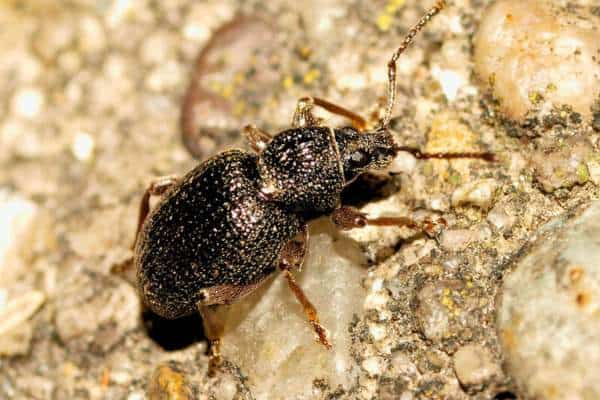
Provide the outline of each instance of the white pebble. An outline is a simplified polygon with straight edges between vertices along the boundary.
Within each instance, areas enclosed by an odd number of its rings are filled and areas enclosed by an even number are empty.
[[[4,335],[25,322],[26,320],[30,318],[45,301],[45,297],[44,293],[37,291],[31,291],[16,298],[9,301],[4,307],[0,308],[0,336]]]
[[[133,392],[128,395],[127,400],[144,400],[145,398],[144,394],[141,392]]]
[[[380,357],[373,356],[366,359],[362,362],[362,366],[365,371],[371,376],[377,376],[381,374],[383,370],[383,366],[385,361]]]
[[[94,141],[92,137],[89,133],[84,132],[80,132],[76,134],[71,147],[71,150],[76,159],[80,161],[85,161],[89,160],[92,156],[94,149],[95,145]]]
[[[3,268],[7,263],[7,256],[18,246],[20,241],[28,232],[35,220],[38,208],[36,204],[23,197],[9,193],[8,191],[0,189],[0,221],[3,221],[0,225],[0,272],[2,272]]]
[[[496,190],[499,184],[493,179],[484,179],[464,184],[456,189],[452,195],[452,206],[471,205],[484,209],[488,209],[491,204]]]
[[[471,230],[465,229],[460,229],[450,230],[451,229],[443,231],[440,242],[441,242],[441,246],[447,250],[453,251],[462,250],[466,248],[471,242],[474,238],[474,234]]]
[[[26,87],[18,90],[14,95],[12,101],[12,110],[19,116],[30,119],[36,117],[42,110],[45,104],[45,97],[42,91],[34,87]]]

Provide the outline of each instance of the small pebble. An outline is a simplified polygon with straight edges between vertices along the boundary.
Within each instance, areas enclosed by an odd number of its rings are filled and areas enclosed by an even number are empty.
[[[472,205],[485,210],[491,206],[495,192],[498,187],[498,183],[492,179],[484,179],[464,184],[456,189],[452,195],[451,203],[455,207],[463,205]]]
[[[380,357],[373,356],[366,359],[361,364],[363,369],[371,376],[376,376],[380,375],[383,371],[385,360]]]
[[[11,355],[24,354],[28,351],[32,334],[32,327],[26,322],[41,306],[45,300],[45,296],[42,292],[36,291],[32,291],[11,300],[5,305],[0,307],[0,355]]]
[[[490,84],[503,112],[512,119],[521,120],[532,107],[546,105],[561,106],[567,104],[586,118],[591,117],[591,108],[600,93],[600,69],[597,64],[600,51],[598,36],[599,17],[592,14],[587,7],[560,8],[560,1],[537,1],[503,0],[494,2],[484,14],[475,41],[475,69],[484,83]]]
[[[513,215],[509,215],[504,206],[500,206],[496,205],[487,215],[487,221],[494,227],[500,231],[503,231],[509,229],[517,222],[517,218]]]
[[[484,385],[491,381],[495,377],[500,375],[500,367],[495,361],[490,351],[486,348],[479,345],[468,345],[459,349],[453,356],[454,370],[462,386],[471,391],[478,391],[482,390]]]
[[[471,230],[467,229],[448,229],[443,231],[441,236],[440,243],[443,248],[447,250],[454,251],[458,251],[463,250],[473,241],[475,237],[475,233]]]

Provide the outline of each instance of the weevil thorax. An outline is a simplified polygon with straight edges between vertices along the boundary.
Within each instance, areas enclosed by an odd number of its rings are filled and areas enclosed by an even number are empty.
[[[334,130],[327,127],[304,127],[287,130],[280,133],[273,138],[259,156],[258,167],[261,179],[260,186],[261,193],[270,200],[278,202],[293,212],[309,214],[311,215],[329,212],[336,208],[339,202],[339,196],[345,184],[344,175],[336,142]]]
[[[351,182],[362,173],[371,170],[378,170],[387,168],[389,166],[396,155],[395,144],[392,136],[387,129],[383,129],[371,132],[360,132],[355,129],[350,127],[335,129],[335,135],[346,184]]]

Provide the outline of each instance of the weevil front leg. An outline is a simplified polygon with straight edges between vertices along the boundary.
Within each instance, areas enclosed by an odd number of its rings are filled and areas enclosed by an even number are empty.
[[[427,219],[420,223],[408,217],[386,217],[370,218],[365,214],[352,207],[343,206],[337,209],[330,215],[333,222],[339,229],[346,230],[357,228],[362,228],[368,225],[379,226],[390,226],[407,227],[411,229],[418,229],[431,234],[436,226],[446,226],[446,222],[443,218],[439,218],[435,221]]]
[[[319,126],[322,121],[318,118],[314,116],[312,112],[315,106],[320,107],[333,114],[345,117],[351,121],[353,126],[360,131],[366,130],[367,123],[365,119],[359,115],[343,107],[323,99],[316,97],[303,97],[298,101],[292,121],[292,126],[296,128],[301,127]]]
[[[244,127],[242,132],[248,142],[254,151],[259,154],[263,151],[272,138],[269,134],[261,130],[253,125],[248,125]]]
[[[288,242],[285,246],[281,253],[280,260],[280,265],[288,284],[293,293],[302,306],[305,314],[309,322],[312,326],[317,336],[320,343],[324,345],[328,350],[332,347],[327,337],[327,331],[320,323],[316,309],[296,281],[292,273],[293,269],[301,269],[306,255],[306,251],[309,239],[308,230],[305,225],[298,237]]]

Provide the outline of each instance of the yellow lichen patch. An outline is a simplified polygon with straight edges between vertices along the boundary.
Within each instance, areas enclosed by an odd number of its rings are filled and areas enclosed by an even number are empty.
[[[535,91],[531,91],[530,93],[529,91],[529,99],[532,104],[537,104],[543,101],[543,97],[540,92]]]
[[[240,100],[235,102],[233,108],[233,114],[238,117],[243,115],[245,113],[246,109],[246,104],[245,102]]]
[[[581,162],[577,169],[577,179],[580,184],[584,184],[585,183],[590,179],[590,175],[587,167],[585,163]]]
[[[378,16],[376,24],[379,29],[384,32],[388,31],[391,25],[392,21],[392,16],[386,13],[383,13]]]
[[[452,293],[450,289],[444,287],[443,291],[443,295],[441,301],[441,302],[449,311],[454,312],[456,307],[454,300],[452,298]]]
[[[316,69],[310,69],[304,76],[303,80],[305,84],[309,85],[315,82],[321,75],[320,71]]]
[[[452,153],[456,152],[477,151],[476,144],[477,137],[466,124],[459,121],[456,115],[450,112],[442,112],[436,116],[432,123],[431,130],[428,136],[428,141],[425,147],[425,152],[448,152]]]
[[[234,91],[234,85],[232,84],[228,84],[222,89],[221,94],[223,98],[228,99],[233,95]]]
[[[289,89],[294,85],[294,81],[292,76],[285,76],[282,82],[283,86],[285,89]]]
[[[385,6],[383,12],[378,15],[376,22],[377,27],[382,31],[385,32],[389,30],[393,21],[394,14],[402,7],[404,6],[405,0],[390,0]]]
[[[473,152],[481,151],[479,147],[476,145],[477,137],[467,125],[461,122],[455,114],[451,112],[442,112],[436,116],[432,123],[431,129],[428,135],[428,141],[425,146],[424,151],[430,153],[450,153]],[[455,159],[451,161],[452,168],[449,170],[447,161],[443,160],[431,160],[430,162],[433,166],[433,173],[443,179],[454,185],[460,184],[465,176],[469,175],[469,167],[472,160],[468,159]]]
[[[182,373],[176,371],[168,366],[164,365],[157,368],[151,379],[148,389],[148,398],[151,400],[165,399],[174,400],[190,400],[193,398],[189,387]]]

